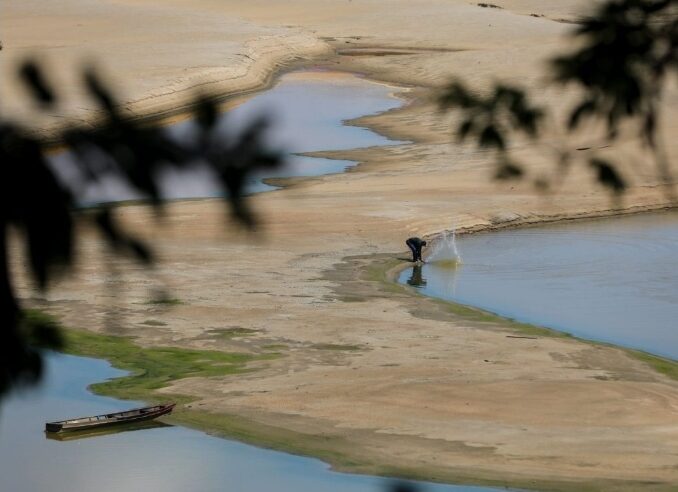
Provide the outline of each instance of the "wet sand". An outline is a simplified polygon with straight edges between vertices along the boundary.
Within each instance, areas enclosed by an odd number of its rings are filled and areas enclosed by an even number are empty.
[[[110,315],[115,312],[118,334],[134,335],[140,345],[165,345],[248,351],[276,344],[284,356],[237,377],[183,380],[164,391],[196,396],[193,406],[322,439],[338,438],[353,459],[353,465],[337,460],[337,466],[371,472],[408,474],[440,480],[482,481],[554,489],[669,489],[678,485],[678,384],[622,350],[559,337],[512,338],[520,333],[508,323],[415,296],[382,280],[385,271],[399,268],[406,236],[431,236],[454,225],[467,231],[661,208],[667,204],[650,168],[636,166],[642,159],[633,139],[600,151],[621,158],[633,185],[619,209],[595,186],[585,165],[573,170],[555,195],[539,196],[529,182],[499,184],[489,180],[493,167],[486,153],[450,144],[453,119],[439,115],[430,100],[431,92],[457,73],[476,85],[501,76],[538,87],[542,60],[564,45],[559,37],[572,26],[558,19],[572,19],[583,2],[552,1],[541,19],[540,1],[506,1],[503,9],[486,9],[461,1],[396,2],[397,8],[375,1],[332,2],[326,1],[256,2],[171,0],[161,9],[141,0],[107,3],[111,16],[94,15],[102,6],[71,0],[55,18],[37,16],[35,2],[12,5],[13,35],[3,38],[2,60],[11,60],[11,38],[21,39],[24,52],[52,43],[46,30],[26,28],[40,22],[69,32],[69,42],[56,57],[72,60],[87,39],[93,52],[109,53],[110,70],[131,90],[127,107],[141,115],[186,101],[178,88],[207,76],[225,90],[260,87],[278,69],[300,61],[363,73],[375,79],[411,85],[405,108],[359,121],[388,136],[414,143],[395,147],[326,154],[362,162],[347,174],[290,180],[288,188],[252,198],[265,221],[264,236],[255,239],[225,226],[220,203],[209,200],[173,203],[163,226],[148,226],[153,213],[143,207],[122,207],[117,211],[130,225],[159,242],[160,264],[152,275],[130,264],[121,279],[102,269],[100,244],[92,236],[84,245],[83,263],[76,275],[48,293],[46,305],[68,325],[96,331],[111,331]],[[548,151],[523,143],[511,152],[530,161],[532,179],[554,168]],[[137,18],[140,36],[124,44],[108,33],[122,15]],[[146,302],[160,279],[182,303],[168,310]],[[248,336],[229,340],[208,338],[209,330],[235,327],[256,330]],[[676,96],[668,93],[664,132],[676,134]],[[66,28],[79,19],[102,35],[89,38]],[[583,132],[570,142],[579,148],[603,145]],[[244,48],[252,47],[251,59],[221,56]],[[187,41],[163,55],[168,36]],[[563,102],[570,96],[549,90],[539,94]],[[87,106],[72,105],[72,115],[87,118]],[[246,72],[228,87],[225,73]],[[181,36],[167,26],[185,22]],[[164,11],[163,29],[151,20]],[[676,143],[668,141],[670,155],[676,157]],[[23,297],[34,295],[22,284]]]

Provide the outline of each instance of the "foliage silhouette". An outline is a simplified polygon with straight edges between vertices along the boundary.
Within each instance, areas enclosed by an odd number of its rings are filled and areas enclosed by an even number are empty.
[[[4,331],[0,345],[0,396],[17,384],[37,381],[43,371],[38,347],[60,348],[61,344],[58,328],[45,320],[24,315],[13,287],[10,271],[9,233],[12,228],[21,239],[28,265],[29,274],[39,289],[45,290],[51,281],[73,265],[77,251],[74,212],[77,207],[77,192],[111,175],[126,183],[154,206],[157,211],[162,212],[163,200],[157,177],[167,168],[185,169],[198,164],[206,164],[213,171],[225,193],[231,214],[239,223],[253,231],[258,219],[246,200],[245,184],[252,172],[281,165],[281,155],[265,148],[262,136],[268,125],[263,118],[253,122],[237,137],[227,137],[216,131],[218,109],[215,97],[200,95],[195,100],[195,117],[199,128],[195,141],[185,144],[173,140],[158,125],[143,125],[122,115],[113,92],[95,71],[88,69],[83,72],[83,84],[103,113],[101,120],[89,127],[72,127],[63,131],[60,140],[68,146],[76,161],[79,183],[74,191],[74,183],[61,182],[46,157],[47,146],[26,129],[8,121],[0,121],[0,289],[0,325]],[[79,214],[81,219],[90,219],[105,241],[115,253],[132,257],[147,266],[155,262],[152,247],[126,231],[117,221],[114,207],[103,203],[91,213]],[[52,88],[46,75],[37,63],[28,61],[19,68],[19,75],[39,108],[54,109],[59,105],[58,93]]]
[[[551,83],[575,86],[580,98],[569,111],[562,133],[574,131],[587,119],[604,121],[607,132],[605,139],[612,141],[619,137],[622,124],[627,121],[634,126],[653,156],[668,199],[675,204],[676,200],[669,162],[659,140],[661,98],[669,76],[678,74],[678,0],[609,0],[598,5],[591,16],[580,21],[571,36],[577,49],[550,61]],[[461,111],[462,120],[456,131],[459,141],[474,139],[479,147],[495,151],[497,164],[496,179],[522,178],[527,174],[524,164],[509,161],[506,151],[512,138],[522,133],[532,140],[537,138],[549,112],[548,107],[531,102],[526,90],[497,83],[487,96],[479,95],[459,80],[454,80],[440,97],[441,108]],[[628,186],[613,162],[594,157],[587,162],[595,172],[596,180],[618,197]],[[572,153],[566,150],[560,152],[557,169],[561,173],[570,165]],[[549,182],[541,178],[534,182],[540,189],[548,188]]]

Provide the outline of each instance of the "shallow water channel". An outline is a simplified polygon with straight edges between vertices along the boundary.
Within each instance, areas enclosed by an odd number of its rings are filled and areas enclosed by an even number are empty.
[[[665,212],[501,231],[459,237],[456,242],[462,263],[455,267],[448,260],[455,257],[450,237],[440,244],[431,261],[420,269],[412,266],[401,273],[399,280],[414,286],[424,294],[478,307],[517,320],[548,327],[585,338],[634,348],[678,360],[678,213]]]
[[[124,374],[103,361],[63,355],[52,354],[47,357],[46,377],[40,388],[11,396],[0,405],[0,492],[145,491],[184,492],[188,491],[281,492],[372,492],[385,490],[390,481],[379,478],[332,472],[327,464],[317,460],[258,448],[185,428],[162,425],[61,441],[47,438],[43,430],[46,421],[113,412],[142,405],[93,395],[86,390],[87,385]],[[289,165],[277,175],[315,175],[342,171],[353,162],[299,157],[293,153],[385,145],[395,143],[366,129],[342,125],[343,120],[390,109],[400,104],[391,94],[394,89],[353,77],[322,74],[291,74],[269,91],[251,98],[223,117],[224,124],[235,125],[264,111],[273,114],[276,123],[271,134],[272,144],[285,148],[289,154]],[[217,192],[211,185],[209,176],[193,173],[189,176],[171,175],[165,177],[165,190],[171,198],[215,196]],[[85,203],[137,198],[113,182],[106,182],[79,199]],[[419,483],[419,492],[486,492],[504,489]],[[190,133],[191,122],[182,122],[168,129],[178,135]],[[271,188],[258,181],[251,183],[250,192],[264,191]],[[55,156],[55,163],[70,158],[66,152]]]
[[[251,177],[247,187],[249,194],[275,189],[261,181],[265,178],[321,175],[342,172],[354,165],[353,161],[309,157],[301,154],[325,150],[340,150],[399,144],[366,128],[343,124],[348,120],[389,110],[401,106],[401,101],[394,96],[399,89],[365,80],[349,74],[315,71],[303,71],[286,74],[269,90],[250,97],[242,97],[226,104],[231,107],[221,115],[216,128],[220,135],[231,136],[239,134],[246,124],[260,117],[266,117],[270,124],[265,135],[265,143],[270,149],[282,152],[285,157],[285,166]],[[169,170],[159,176],[159,183],[163,196],[168,199],[218,197],[222,193],[216,185],[218,181],[208,168],[197,163],[185,171]],[[113,176],[108,176],[98,183],[89,185],[85,190],[78,188],[73,190],[80,203],[86,205],[144,198]],[[55,169],[65,182],[78,183],[78,172],[70,152],[61,152],[50,157]],[[182,120],[168,126],[164,130],[179,141],[194,142],[196,124],[191,120]]]

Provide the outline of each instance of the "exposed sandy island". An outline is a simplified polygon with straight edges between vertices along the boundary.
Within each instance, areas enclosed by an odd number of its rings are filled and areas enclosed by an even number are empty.
[[[35,1],[12,1],[3,12],[2,99],[9,111],[26,118],[10,93],[7,64],[29,51],[45,51],[58,70],[69,98],[78,102],[79,90],[64,74],[83,51],[105,56],[106,67],[124,85],[129,111],[140,115],[184,104],[186,87],[207,82],[226,92],[261,87],[278,68],[300,61],[362,72],[375,79],[412,85],[406,108],[360,121],[388,135],[416,142],[391,148],[342,152],[340,157],[361,160],[361,166],[346,174],[299,180],[285,190],[258,195],[253,200],[265,220],[265,237],[255,241],[243,234],[223,233],[222,205],[210,200],[173,203],[164,227],[149,226],[151,213],[141,206],[118,209],[131,226],[160,241],[161,262],[156,273],[183,303],[168,310],[144,303],[157,279],[131,265],[122,279],[110,276],[97,262],[100,244],[91,237],[83,247],[86,259],[76,275],[48,294],[49,307],[71,326],[105,332],[107,313],[117,313],[121,334],[134,334],[141,345],[168,345],[258,352],[266,345],[280,345],[284,356],[249,374],[220,379],[182,380],[166,390],[196,396],[193,406],[328,439],[341,438],[343,454],[354,458],[353,470],[405,473],[442,480],[485,481],[543,488],[674,489],[678,486],[678,384],[618,349],[556,337],[513,338],[510,324],[457,313],[438,301],[423,299],[379,280],[379,271],[393,266],[409,235],[430,235],[455,225],[467,230],[617,213],[584,168],[569,175],[555,196],[538,196],[529,182],[498,184],[489,179],[493,165],[485,153],[450,144],[450,119],[440,117],[428,97],[454,73],[478,85],[499,77],[538,86],[542,60],[563,46],[562,35],[585,1],[496,0],[505,9],[486,9],[462,0],[385,1],[288,0],[278,1],[190,0],[97,2],[69,0],[54,6]],[[633,185],[622,205],[627,211],[660,208],[666,203],[650,168],[633,167],[639,154],[632,140],[603,151],[624,158],[626,172]],[[512,152],[532,161],[532,178],[553,169],[549,153],[525,143]],[[231,341],[208,336],[209,330],[236,326],[257,331]],[[665,133],[676,135],[676,94],[667,95]],[[92,109],[84,101],[68,104],[68,114],[87,119]],[[581,134],[576,146],[596,148],[601,142]],[[568,96],[549,90],[540,94],[559,102]],[[677,156],[676,141],[668,140],[670,155]],[[110,285],[125,285],[112,298]],[[152,318],[166,325],[141,324]],[[46,132],[59,123],[43,122]]]

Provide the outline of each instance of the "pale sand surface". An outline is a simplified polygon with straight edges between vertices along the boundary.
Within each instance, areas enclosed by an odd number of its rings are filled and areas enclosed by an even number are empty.
[[[543,60],[563,45],[559,37],[572,26],[551,19],[574,19],[584,2],[496,1],[506,9],[484,9],[463,1],[311,1],[259,2],[167,0],[161,7],[151,1],[91,2],[68,0],[50,14],[39,2],[10,2],[3,17],[3,65],[26,52],[50,46],[50,59],[64,74],[64,86],[75,101],[80,96],[74,83],[66,81],[67,66],[84,51],[105,55],[106,68],[128,89],[126,103],[134,114],[163,110],[186,101],[180,89],[207,79],[221,90],[251,89],[264,83],[273,71],[300,56],[309,62],[323,58],[326,66],[363,72],[374,78],[415,86],[403,95],[408,107],[360,121],[392,137],[416,142],[398,147],[341,152],[341,156],[363,161],[356,171],[297,181],[290,188],[254,197],[265,223],[265,236],[255,240],[244,234],[224,233],[221,205],[209,200],[173,203],[164,227],[149,226],[151,213],[141,206],[118,209],[128,223],[159,242],[161,262],[153,275],[129,265],[121,279],[109,273],[96,262],[102,253],[96,239],[87,240],[79,273],[48,294],[49,307],[69,325],[99,331],[111,330],[108,317],[115,312],[119,334],[134,334],[142,345],[168,345],[259,352],[265,345],[282,344],[285,357],[269,361],[250,374],[220,379],[180,381],[167,390],[196,396],[195,406],[305,433],[346,438],[354,459],[383,464],[385,469],[416,470],[429,478],[496,479],[523,485],[589,483],[605,488],[678,487],[678,385],[620,350],[561,338],[511,339],[508,325],[451,315],[442,305],[368,280],[370,264],[403,255],[405,237],[432,234],[455,225],[466,230],[616,213],[584,168],[570,174],[556,196],[539,197],[528,183],[497,184],[489,179],[493,164],[486,153],[450,144],[451,119],[438,116],[427,88],[439,87],[454,73],[480,85],[499,76],[538,86]],[[603,151],[620,158],[633,184],[622,205],[631,211],[657,208],[666,203],[649,168],[632,167],[640,157],[633,140]],[[512,152],[532,162],[532,178],[553,169],[549,152],[523,143]],[[183,303],[167,311],[145,303],[160,278]],[[229,341],[210,336],[208,330],[238,326],[258,331],[251,336]],[[676,135],[676,96],[667,95],[665,135]],[[86,119],[91,108],[84,102],[69,106],[69,113]],[[314,344],[358,345],[359,350],[323,350]],[[576,138],[576,146],[601,145],[584,132]],[[365,56],[365,49],[407,52],[389,56]],[[539,92],[559,103],[568,96],[552,90]],[[148,319],[163,321],[165,326],[142,325]],[[670,155],[676,156],[676,143],[668,139]],[[338,57],[332,50],[354,50]],[[3,96],[12,86],[2,83]],[[240,55],[248,48],[252,59]]]

